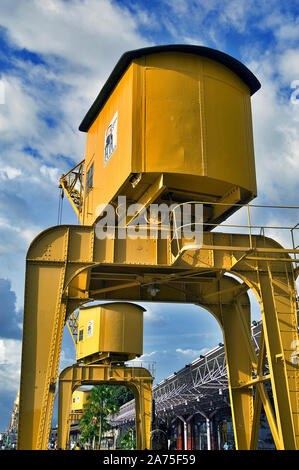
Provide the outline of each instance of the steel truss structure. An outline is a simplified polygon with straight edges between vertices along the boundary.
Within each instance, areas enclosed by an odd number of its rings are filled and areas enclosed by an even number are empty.
[[[220,345],[194,361],[156,385],[153,389],[153,399],[155,402],[155,410],[158,417],[169,415],[182,416],[180,415],[199,413],[207,417],[224,407],[230,406],[229,401],[228,390],[229,386],[228,381],[224,346]],[[135,417],[134,400],[122,406],[119,415],[111,417],[111,424],[114,426],[120,426],[128,422],[133,422]],[[255,322],[251,329],[252,339],[256,353],[258,354],[262,327],[262,322]],[[268,365],[266,362],[265,367],[265,375],[269,373]],[[254,374],[253,378],[257,378]]]
[[[59,184],[62,189],[67,196],[71,204],[77,215],[80,222],[82,222],[82,207],[83,203],[84,181],[84,174],[85,160],[83,160],[65,175],[62,175],[60,179]]]

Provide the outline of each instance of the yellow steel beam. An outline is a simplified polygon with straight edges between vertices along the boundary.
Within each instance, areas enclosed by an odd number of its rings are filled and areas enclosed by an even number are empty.
[[[241,385],[234,387],[237,388],[248,388],[261,382],[266,382],[264,381],[270,380],[271,376],[270,374],[263,376],[261,376],[257,377],[259,378],[253,379],[245,383],[239,384]]]
[[[100,289],[90,291],[91,295],[99,294],[121,289],[125,289],[129,287],[134,287],[140,285],[140,282],[136,281],[132,281],[132,282],[121,284]]]
[[[272,433],[273,438],[277,448],[280,449],[281,445],[280,440],[277,429],[277,425],[268,394],[265,388],[263,383],[261,383],[265,378],[261,369],[262,359],[259,361],[254,348],[250,333],[250,329],[249,325],[245,323],[244,318],[244,313],[241,305],[239,299],[237,299],[235,305],[237,313],[237,317],[240,323],[243,340],[244,340],[252,366],[257,376],[257,392],[264,406],[265,411],[267,416],[270,429]],[[261,350],[262,358],[263,356],[263,350]],[[251,432],[248,437],[251,438]]]
[[[83,411],[71,411],[69,416],[69,420],[71,424],[74,421],[79,421],[83,415]]]
[[[65,317],[65,306],[62,302],[62,297],[65,275],[65,265],[41,264],[27,264],[26,276],[23,333],[20,396],[20,410],[18,428],[18,444],[20,448],[29,449],[46,448],[51,421],[51,415],[54,399],[63,328]],[[66,252],[68,241],[68,230],[60,231],[61,253]]]
[[[76,348],[77,343],[76,338],[75,340],[74,332],[71,326],[70,325],[69,321],[66,322],[66,323],[69,331],[71,335],[71,337]]]
[[[257,386],[254,403],[253,418],[252,431],[250,441],[250,449],[253,450],[257,449],[259,428],[260,422],[261,413],[262,405],[261,391]],[[266,356],[265,351],[265,344],[263,328],[261,330],[259,348],[259,352],[257,370],[257,377],[262,377],[265,365]],[[277,440],[276,448],[279,444],[279,440]]]
[[[140,199],[135,203],[140,205],[141,209],[136,211],[134,215],[131,215],[127,218],[126,223],[128,225],[137,217],[150,206],[151,203],[157,200],[157,199],[162,193],[166,188],[166,187],[163,183],[163,174],[162,174],[157,177],[157,178],[153,183],[148,189],[140,198]]]
[[[290,360],[291,343],[299,338],[294,327],[296,323],[294,307],[294,292],[290,291],[288,295],[275,291],[272,281],[272,274],[269,266],[268,273],[260,273],[259,277],[262,299],[262,313],[267,351],[268,362],[270,371],[273,396],[275,407],[278,430],[282,444],[282,447],[289,450],[296,449],[299,443],[298,408],[298,366],[294,364]],[[282,275],[279,277],[281,281],[287,276]],[[285,279],[284,284],[288,284],[289,279]]]
[[[218,311],[220,311],[226,359],[228,383],[229,385],[230,401],[234,431],[236,449],[241,450],[248,449],[252,422],[253,394],[252,389],[236,388],[236,386],[242,382],[248,382],[252,377],[252,366],[246,349],[244,346],[240,324],[236,321],[233,300],[229,303],[223,304],[220,296]],[[243,294],[242,299],[244,303],[245,320],[250,325],[250,309],[249,300],[247,294]],[[213,307],[213,313],[217,307]]]

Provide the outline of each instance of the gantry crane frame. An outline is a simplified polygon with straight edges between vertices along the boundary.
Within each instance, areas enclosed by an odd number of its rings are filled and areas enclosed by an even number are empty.
[[[122,365],[112,365],[108,363],[106,364],[90,364],[81,366],[77,364],[68,367],[61,372],[59,376],[58,411],[58,428],[57,443],[59,449],[64,450],[68,448],[70,425],[70,406],[72,394],[75,389],[83,385],[122,385],[127,387],[133,392],[135,401],[136,441],[137,450],[150,449],[151,414],[152,404],[152,384],[154,379],[148,370],[142,367],[129,367]]]
[[[298,271],[293,268],[294,259],[289,254],[298,254],[299,250],[283,248],[275,241],[262,235],[233,234],[216,232],[204,232],[202,249],[190,249],[182,239],[180,253],[172,253],[171,240],[149,239],[137,240],[97,239],[94,227],[61,225],[47,229],[31,243],[27,256],[21,383],[18,449],[46,449],[49,433],[56,385],[63,328],[68,318],[79,306],[92,300],[122,300],[193,303],[205,308],[213,314],[223,331],[232,414],[237,449],[251,449],[256,447],[261,406],[264,406],[277,449],[295,449],[299,448],[298,415],[298,365],[291,345],[298,342],[295,277]],[[248,294],[249,288],[253,291],[261,305],[263,333],[259,357],[256,356],[250,333],[250,304]],[[264,380],[271,380],[274,404],[273,409],[264,386]],[[153,299],[147,288],[150,283],[159,283],[160,291]],[[269,366],[269,374],[264,376],[263,369],[266,352]],[[233,273],[241,282],[229,276],[225,273]],[[253,386],[257,387],[253,401]],[[253,369],[257,379],[252,379]]]

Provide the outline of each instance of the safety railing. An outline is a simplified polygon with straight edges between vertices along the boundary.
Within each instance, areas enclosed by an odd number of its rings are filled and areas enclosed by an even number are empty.
[[[284,252],[286,252],[295,264],[299,262],[299,222],[295,226],[293,222],[299,219],[299,206],[278,206],[274,205],[240,204],[232,204],[217,202],[190,201],[178,204],[170,211],[170,221],[172,221],[172,232],[171,243],[176,243],[177,247],[176,252],[181,253],[182,245],[180,242],[182,233],[187,227],[190,232],[201,234],[208,231],[216,232],[246,234],[248,237],[248,243],[247,247],[250,251],[254,248],[253,239],[254,235],[272,238],[280,244]],[[238,206],[240,209],[220,224],[215,223],[205,220],[205,207],[210,206]],[[176,214],[187,204],[191,206],[202,205],[203,208],[201,220],[195,220],[185,223],[177,223],[177,218]],[[201,243],[189,243],[188,248],[195,249],[204,248]],[[181,213],[179,219],[182,220]],[[197,236],[197,240],[201,237]]]
[[[134,368],[146,368],[155,379],[156,373],[156,362],[154,361],[151,362],[147,361],[136,360],[133,360],[126,362],[125,365],[132,368],[134,375]]]

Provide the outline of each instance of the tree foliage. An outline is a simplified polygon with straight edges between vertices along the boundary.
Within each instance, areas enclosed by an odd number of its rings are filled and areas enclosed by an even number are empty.
[[[111,387],[113,390],[113,394],[120,408],[123,404],[124,404],[134,399],[134,395],[133,393],[128,387],[124,386],[113,386]]]
[[[127,387],[121,386],[111,386],[99,385],[93,387],[85,405],[84,406],[83,415],[79,423],[81,434],[80,442],[93,442],[97,440],[100,446],[102,435],[111,428],[107,420],[108,415],[118,414],[121,405],[134,398],[133,394]]]
[[[134,437],[134,434],[135,428],[130,428],[132,429],[128,429],[122,436],[120,440],[120,448],[123,450],[132,450],[136,449],[136,437]]]

